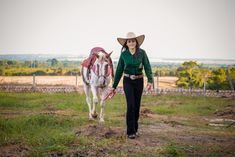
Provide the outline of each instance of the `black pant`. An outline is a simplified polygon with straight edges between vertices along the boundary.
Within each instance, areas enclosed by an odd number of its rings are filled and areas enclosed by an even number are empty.
[[[124,76],[123,82],[124,94],[125,92],[127,106],[126,119],[127,131],[127,135],[135,134],[138,130],[138,123],[140,108],[141,98],[143,90],[143,78],[135,79],[137,80],[132,80],[128,77],[126,77]]]

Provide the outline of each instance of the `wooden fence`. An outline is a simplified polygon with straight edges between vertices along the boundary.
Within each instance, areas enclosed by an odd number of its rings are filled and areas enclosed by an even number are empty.
[[[174,89],[156,89],[151,92],[147,92],[144,88],[143,95],[167,95],[165,94],[172,95],[181,95],[200,96],[219,97],[230,97],[235,98],[235,92],[231,90],[221,90],[217,91],[213,90],[193,89],[189,89],[178,88]],[[33,92],[52,93],[62,92],[64,93],[77,92],[82,93],[83,91],[83,87],[81,86],[42,86],[22,85],[0,85],[0,91],[7,92]],[[124,94],[124,92],[122,88],[118,88],[117,91],[117,93]]]

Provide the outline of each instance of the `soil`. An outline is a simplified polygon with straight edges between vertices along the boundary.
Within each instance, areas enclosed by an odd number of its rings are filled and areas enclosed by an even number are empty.
[[[228,106],[222,110],[217,111],[216,110],[215,115],[219,117],[231,119],[235,119],[235,107],[233,106]]]
[[[23,157],[28,155],[29,153],[29,147],[23,144],[16,144],[12,143],[14,144],[9,144],[5,146],[0,147],[0,157]]]

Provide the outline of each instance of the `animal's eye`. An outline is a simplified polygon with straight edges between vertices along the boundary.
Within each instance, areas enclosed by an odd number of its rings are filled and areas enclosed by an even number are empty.
[[[108,62],[108,59],[106,57],[104,61],[107,62]]]
[[[107,72],[108,68],[108,64],[106,64],[105,67],[105,72]]]

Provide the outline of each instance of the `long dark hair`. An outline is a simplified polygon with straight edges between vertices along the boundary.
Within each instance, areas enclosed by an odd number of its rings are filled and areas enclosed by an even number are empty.
[[[135,39],[136,41],[136,51],[134,55],[136,57],[138,57],[140,49],[139,43],[138,43],[137,39]],[[121,53],[125,51],[125,50],[129,50],[127,44],[127,40],[126,40],[121,50]]]

